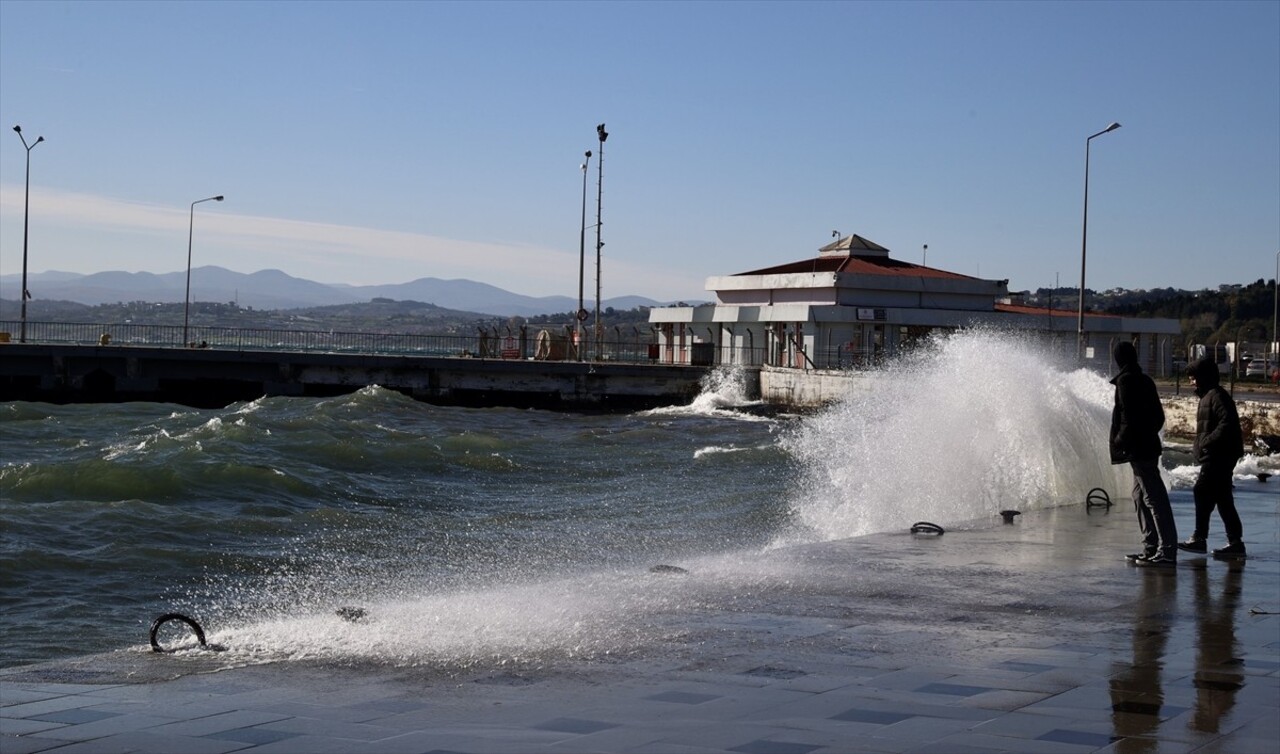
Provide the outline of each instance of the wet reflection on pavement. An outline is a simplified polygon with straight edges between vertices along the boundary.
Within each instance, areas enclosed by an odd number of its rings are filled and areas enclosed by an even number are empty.
[[[1173,571],[1145,569],[1140,572],[1141,588],[1136,600],[1130,664],[1116,663],[1109,685],[1111,699],[1113,735],[1117,737],[1116,751],[1132,753],[1160,751],[1159,740],[1169,738],[1173,731],[1160,732],[1160,724],[1186,718],[1186,728],[1197,734],[1221,734],[1224,721],[1235,705],[1237,692],[1245,686],[1244,655],[1236,636],[1236,614],[1240,608],[1245,560],[1222,562],[1193,559]],[[1179,626],[1190,626],[1194,619],[1195,663],[1189,679],[1170,666],[1169,658],[1179,650],[1169,648],[1171,634],[1179,633]],[[1166,684],[1184,688],[1188,680],[1194,687],[1194,705],[1189,716],[1184,714],[1189,696],[1166,691]],[[1178,597],[1179,581],[1185,593],[1181,607]],[[1186,634],[1173,644],[1186,645]]]
[[[1158,569],[1140,569],[1141,592],[1137,601],[1132,640],[1132,661],[1127,667],[1120,665],[1112,676],[1110,686],[1114,735],[1124,738],[1117,743],[1117,751],[1130,752],[1154,751],[1156,743],[1154,735],[1160,724],[1164,697],[1161,677],[1170,631],[1176,621],[1177,605],[1177,573]]]
[[[1244,685],[1243,661],[1236,638],[1235,615],[1240,603],[1245,560],[1229,561],[1217,599],[1212,596],[1208,569],[1196,569],[1193,587],[1197,634],[1196,638],[1197,654],[1193,682],[1197,691],[1195,713],[1188,724],[1194,731],[1218,733],[1223,718],[1234,706],[1236,694]]]

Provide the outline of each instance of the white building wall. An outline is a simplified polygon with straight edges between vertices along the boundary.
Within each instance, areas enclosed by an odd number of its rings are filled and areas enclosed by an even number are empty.
[[[995,302],[1007,296],[1006,281],[921,276],[817,273],[789,274],[709,277],[706,288],[716,292],[717,305],[651,309],[650,321],[660,327],[660,360],[688,364],[697,343],[713,344],[716,363],[769,364],[805,369],[868,364],[896,351],[904,338],[924,337],[930,330],[986,326],[1033,331],[1062,351],[1065,358],[1077,358],[1076,318],[1062,314],[1023,314],[994,310]],[[1176,321],[1108,317],[1086,314],[1085,325],[1094,356],[1086,362],[1089,367],[1104,374],[1109,368],[1111,349],[1119,339],[1134,339],[1144,364],[1153,374],[1164,375],[1170,370],[1173,339],[1181,329]]]
[[[780,289],[773,292],[771,303],[775,305],[791,303],[813,305],[835,305],[837,301],[837,293],[835,288],[826,288],[824,289]]]

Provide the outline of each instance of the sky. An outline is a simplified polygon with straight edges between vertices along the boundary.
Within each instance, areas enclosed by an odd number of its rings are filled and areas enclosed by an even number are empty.
[[[835,235],[857,234],[889,248],[894,258],[988,279],[1009,279],[1010,290],[1079,286],[1088,155],[1087,288],[1203,288],[1275,278],[1280,246],[1280,2],[235,2],[0,2],[0,275],[22,273],[24,206],[28,206],[28,272],[177,271],[209,264],[247,273],[269,268],[323,283],[364,285],[465,277],[527,295],[577,295],[584,210],[583,152],[594,151],[586,175],[585,292],[594,298],[596,211],[600,217],[602,296],[643,295],[660,301],[707,300],[706,279],[809,258]],[[606,124],[601,189],[596,125]],[[30,205],[23,196],[30,158]],[[1090,140],[1114,121],[1122,127]]]

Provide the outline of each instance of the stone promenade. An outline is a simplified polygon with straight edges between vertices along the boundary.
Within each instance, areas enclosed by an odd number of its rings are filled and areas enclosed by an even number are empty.
[[[270,753],[453,753],[806,754],[813,752],[1206,752],[1276,754],[1280,746],[1280,480],[1237,482],[1250,559],[1233,562],[1185,556],[1174,570],[1137,569],[1121,558],[1135,547],[1135,524],[1128,500],[1108,509],[1077,505],[1022,514],[1006,525],[997,517],[950,529],[943,536],[899,532],[761,553],[761,578],[737,592],[722,584],[721,598],[655,618],[652,632],[629,652],[547,663],[455,669],[320,665],[297,661],[222,669],[214,652],[205,661],[131,650],[0,671],[0,750],[5,754],[36,752]],[[1191,530],[1191,493],[1173,492],[1180,531]],[[714,577],[690,567],[688,583]]]

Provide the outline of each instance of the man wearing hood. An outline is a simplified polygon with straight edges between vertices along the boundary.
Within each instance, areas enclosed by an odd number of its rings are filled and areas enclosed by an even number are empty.
[[[1161,475],[1160,462],[1162,443],[1159,433],[1164,424],[1165,416],[1154,382],[1139,366],[1137,350],[1131,341],[1122,341],[1114,347],[1113,356],[1120,371],[1110,382],[1116,386],[1110,433],[1110,456],[1113,464],[1129,463],[1134,479],[1132,496],[1143,541],[1143,551],[1125,556],[1137,565],[1148,567],[1176,567],[1177,533],[1168,493]]]
[[[1199,475],[1193,489],[1195,505],[1195,527],[1193,535],[1186,541],[1178,544],[1179,549],[1204,554],[1207,550],[1207,536],[1211,515],[1216,507],[1223,522],[1228,544],[1212,551],[1215,557],[1242,558],[1246,556],[1241,519],[1235,507],[1232,489],[1233,472],[1237,461],[1243,456],[1243,436],[1235,401],[1221,386],[1218,366],[1210,360],[1201,359],[1188,366],[1188,375],[1195,385],[1195,393],[1200,398],[1196,418],[1196,435],[1193,447],[1194,458],[1200,465]]]

